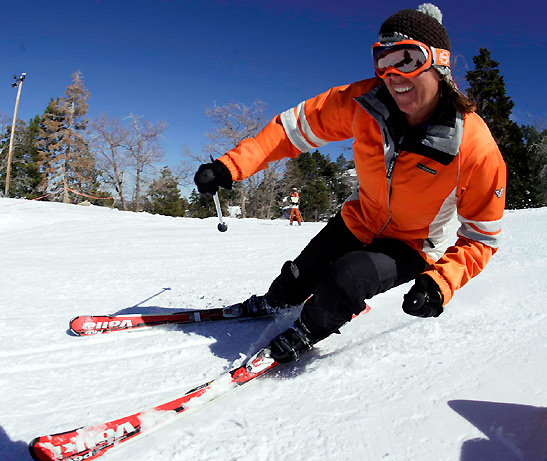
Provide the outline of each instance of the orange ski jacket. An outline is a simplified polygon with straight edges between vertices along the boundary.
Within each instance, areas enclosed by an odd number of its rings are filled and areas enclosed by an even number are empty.
[[[299,194],[296,192],[292,192],[290,198],[290,207],[298,209],[299,207]]]
[[[256,137],[246,139],[219,159],[227,166],[234,180],[242,180],[267,167],[267,163],[287,157],[296,158],[300,153],[312,150],[331,142],[353,138],[353,151],[359,186],[343,205],[342,216],[347,227],[365,244],[376,238],[399,239],[420,252],[429,265],[426,271],[440,286],[444,305],[451,299],[454,293],[482,270],[498,248],[505,200],[506,167],[498,148],[486,124],[476,113],[462,114],[448,104],[442,104],[435,119],[427,125],[409,128],[381,79],[374,78],[335,88],[305,101],[275,117]],[[449,241],[455,214],[459,222],[456,242],[449,246]]]

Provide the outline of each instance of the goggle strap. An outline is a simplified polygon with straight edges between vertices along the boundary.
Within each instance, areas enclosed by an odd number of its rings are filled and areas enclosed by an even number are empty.
[[[432,55],[432,63],[437,65],[446,66],[450,67],[450,52],[447,50],[441,49],[437,49],[433,47],[430,47],[430,48]]]

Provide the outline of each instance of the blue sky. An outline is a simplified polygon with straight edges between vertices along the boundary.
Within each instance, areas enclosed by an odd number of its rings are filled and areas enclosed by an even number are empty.
[[[0,31],[0,112],[12,116],[17,91],[11,87],[13,74],[26,73],[18,116],[26,121],[35,115],[43,113],[50,99],[61,96],[75,71],[81,70],[89,92],[90,117],[106,111],[110,116],[140,115],[151,121],[165,120],[169,125],[164,142],[166,154],[165,164],[174,165],[180,161],[184,145],[197,154],[208,141],[206,134],[214,127],[204,113],[205,108],[235,102],[251,105],[256,99],[267,103],[267,114],[272,116],[334,86],[373,76],[370,48],[383,21],[399,9],[417,7],[421,1],[292,0],[179,1],[159,0],[14,0],[3,4]],[[473,68],[472,58],[483,46],[491,51],[505,79],[507,92],[515,104],[513,118],[523,125],[546,121],[547,32],[545,26],[547,7],[543,0],[513,2],[469,0],[439,1],[434,2],[441,9],[452,43],[452,56],[458,58],[453,70],[457,84],[464,88],[467,66]],[[342,153],[340,145],[320,149],[334,158]]]

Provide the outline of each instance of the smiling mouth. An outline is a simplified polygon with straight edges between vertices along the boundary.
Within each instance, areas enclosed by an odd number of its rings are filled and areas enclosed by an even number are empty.
[[[406,93],[412,90],[414,88],[412,87],[403,87],[399,88],[394,88],[394,91],[397,93]]]

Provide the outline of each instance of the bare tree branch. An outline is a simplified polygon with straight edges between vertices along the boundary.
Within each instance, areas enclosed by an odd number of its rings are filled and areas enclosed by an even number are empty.
[[[134,199],[136,211],[142,211],[142,192],[146,174],[150,171],[154,169],[154,163],[160,161],[164,156],[164,152],[160,143],[163,133],[167,128],[167,124],[161,120],[155,124],[131,113],[127,118],[130,124],[128,131],[128,135],[124,141],[124,147],[129,153],[132,163],[132,167],[135,174],[135,192]]]

